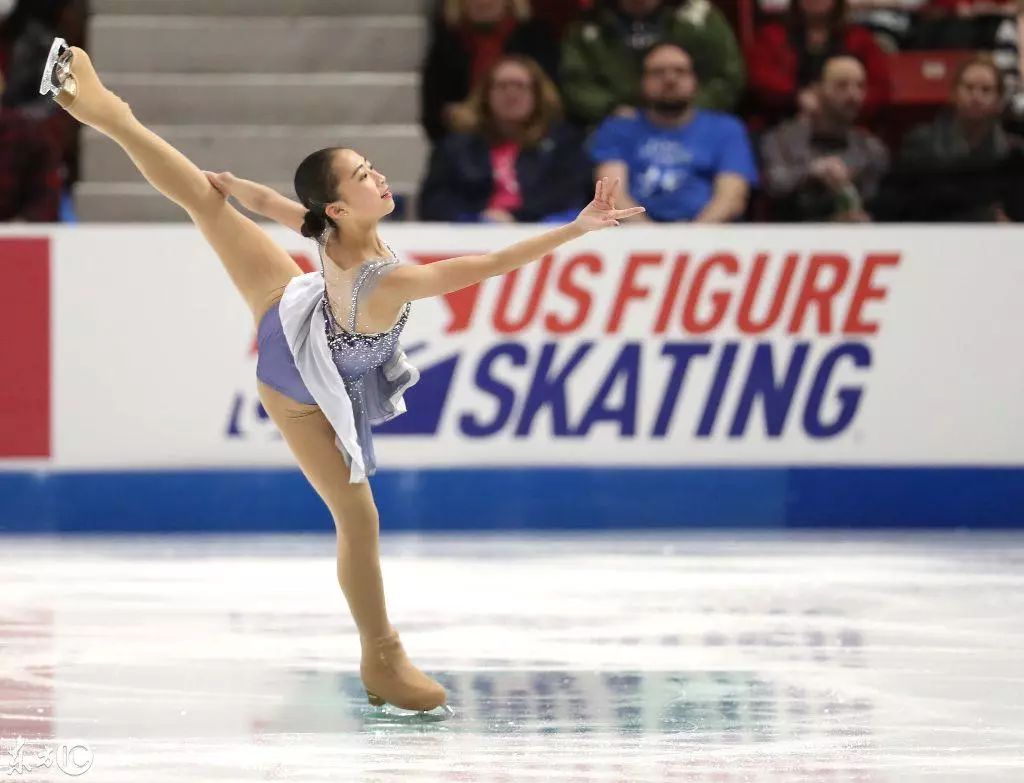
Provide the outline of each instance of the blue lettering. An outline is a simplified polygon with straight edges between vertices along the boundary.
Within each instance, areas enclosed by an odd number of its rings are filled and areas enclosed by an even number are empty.
[[[780,385],[776,385],[773,357],[773,346],[769,343],[759,343],[756,348],[749,372],[729,432],[731,438],[739,437],[745,432],[755,400],[760,396],[763,401],[767,434],[775,438],[781,435],[806,358],[809,348],[808,343],[802,342],[796,345],[784,379]]]
[[[698,437],[707,437],[711,435],[735,359],[738,349],[738,343],[730,342],[725,344],[721,360],[716,371],[714,379],[705,404],[704,411],[697,432]]]
[[[625,344],[585,414],[575,435],[586,435],[595,423],[601,421],[611,421],[619,423],[621,435],[633,436],[636,431],[636,418],[640,365],[641,344],[633,342]],[[621,377],[625,382],[625,393],[620,407],[611,407],[607,400]]]
[[[822,408],[827,387],[836,364],[844,357],[851,358],[856,367],[871,367],[871,355],[868,347],[860,343],[847,343],[836,346],[823,359],[809,395],[803,418],[805,431],[812,437],[819,438],[832,437],[844,430],[855,416],[863,391],[863,387],[841,387],[836,396],[840,402],[840,413],[832,423],[822,422]]]
[[[652,437],[664,437],[667,433],[690,361],[693,357],[707,355],[710,351],[711,347],[710,343],[665,343],[662,348],[661,355],[672,357],[674,361],[663,399],[652,433]]]
[[[512,412],[516,398],[514,390],[491,375],[492,366],[499,357],[508,357],[514,366],[524,366],[527,362],[527,352],[525,347],[518,343],[505,343],[494,346],[483,356],[478,366],[475,378],[476,385],[481,391],[492,393],[498,403],[498,409],[491,423],[483,423],[471,413],[462,414],[459,421],[462,433],[472,437],[483,437],[495,434],[505,426]]]
[[[550,406],[553,420],[553,434],[561,436],[572,434],[567,420],[566,381],[568,377],[593,347],[593,343],[588,342],[580,345],[563,368],[552,377],[548,378],[557,344],[547,343],[543,347],[538,367],[525,402],[522,414],[515,430],[516,436],[520,437],[528,435],[535,416],[545,406]]]

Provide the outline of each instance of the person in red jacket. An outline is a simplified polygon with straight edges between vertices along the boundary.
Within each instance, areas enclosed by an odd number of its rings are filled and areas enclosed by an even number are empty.
[[[863,64],[867,78],[864,116],[869,117],[888,101],[890,92],[890,76],[887,56],[877,44],[871,32],[865,28],[846,23],[846,0],[793,0],[786,20],[764,24],[759,28],[746,52],[749,88],[757,112],[767,124],[790,115],[795,111],[813,111],[816,98],[812,86],[820,77],[823,65],[829,58],[839,55],[853,56]]]

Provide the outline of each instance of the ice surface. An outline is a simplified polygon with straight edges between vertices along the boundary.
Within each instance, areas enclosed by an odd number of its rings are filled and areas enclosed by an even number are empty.
[[[0,780],[72,780],[57,767],[91,762],[83,781],[481,781],[809,781],[1024,781],[1024,536],[773,537],[740,533],[728,536],[386,538],[384,546],[389,609],[414,661],[444,681],[456,716],[443,722],[394,715],[367,706],[358,681],[358,642],[336,583],[332,537],[0,538]],[[61,746],[86,745],[63,760]]]

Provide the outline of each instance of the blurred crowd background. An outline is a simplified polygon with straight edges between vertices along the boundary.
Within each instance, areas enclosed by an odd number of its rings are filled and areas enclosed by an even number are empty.
[[[621,176],[624,204],[641,204],[651,222],[1014,221],[1024,219],[1019,171],[1024,149],[1024,91],[1019,74],[1017,4],[983,0],[644,0],[334,0],[235,3],[212,0],[0,0],[0,221],[157,220],[181,218],[154,197],[93,133],[84,132],[37,92],[42,65],[55,34],[89,47],[109,83],[132,104],[141,120],[154,125],[201,165],[268,182],[286,193],[293,166],[316,146],[353,145],[388,174],[401,200],[396,219],[486,223],[541,222],[568,219],[590,199],[595,176]]]

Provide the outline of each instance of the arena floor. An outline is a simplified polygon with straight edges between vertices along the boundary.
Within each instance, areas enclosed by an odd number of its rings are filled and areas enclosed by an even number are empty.
[[[0,538],[0,780],[67,780],[69,772],[97,782],[283,780],[379,783],[394,781],[622,781],[893,781],[1024,781],[1024,536],[772,537],[742,533],[734,537],[704,535],[544,538],[387,538],[384,547],[390,609],[412,658],[447,685],[455,715],[447,720],[395,714],[368,707],[359,686],[357,640],[335,580],[332,538]]]

